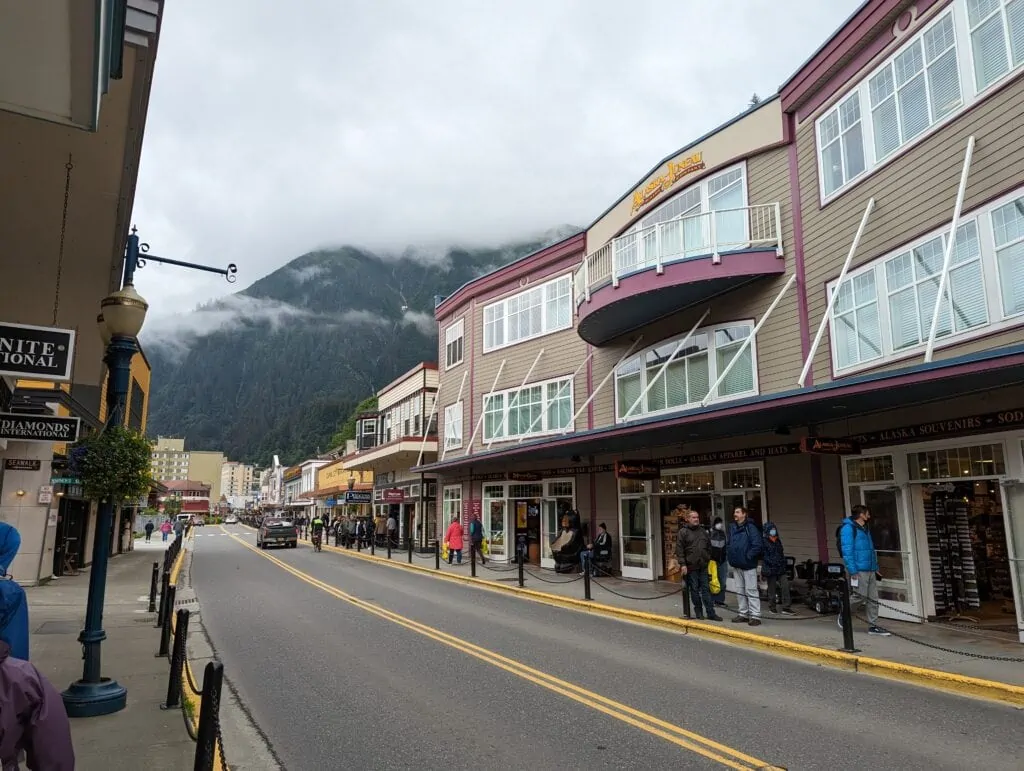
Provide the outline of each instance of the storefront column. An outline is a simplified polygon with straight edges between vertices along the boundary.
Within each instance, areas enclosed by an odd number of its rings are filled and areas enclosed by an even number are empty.
[[[39,470],[4,470],[0,506],[0,519],[16,528],[21,536],[21,545],[18,553],[8,571],[21,584],[32,585],[52,576],[53,556],[57,528],[56,517],[57,502],[39,504],[40,488],[51,483],[52,444],[46,443],[10,441],[4,454],[5,459],[16,459],[39,462]],[[51,505],[55,516],[49,517]]]

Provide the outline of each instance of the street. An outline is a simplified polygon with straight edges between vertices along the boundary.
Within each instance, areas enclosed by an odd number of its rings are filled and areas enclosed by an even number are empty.
[[[259,552],[252,530],[236,526],[200,528],[194,541],[191,580],[202,606],[203,621],[227,675],[284,767],[290,770],[350,767],[381,768],[673,768],[902,769],[1019,768],[1021,712],[1010,708],[776,657],[653,628],[556,608],[324,551],[318,554],[306,547]]]

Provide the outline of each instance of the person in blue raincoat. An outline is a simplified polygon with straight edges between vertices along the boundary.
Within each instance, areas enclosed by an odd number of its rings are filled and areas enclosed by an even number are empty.
[[[7,643],[10,648],[10,655],[18,659],[29,660],[29,624],[28,607],[24,589],[7,573],[20,547],[21,537],[17,529],[6,523],[0,522],[0,640]]]

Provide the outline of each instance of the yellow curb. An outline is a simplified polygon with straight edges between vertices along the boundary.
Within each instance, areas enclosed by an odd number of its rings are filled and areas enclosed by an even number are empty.
[[[484,579],[439,572],[435,569],[388,559],[324,544],[324,549],[351,557],[400,569],[417,571],[436,579],[454,581],[553,605],[679,631],[705,638],[744,645],[775,654],[845,670],[876,676],[963,695],[1024,707],[1024,687],[1006,683],[919,667],[763,636],[706,623],[652,613],[647,613],[515,586],[508,586]]]

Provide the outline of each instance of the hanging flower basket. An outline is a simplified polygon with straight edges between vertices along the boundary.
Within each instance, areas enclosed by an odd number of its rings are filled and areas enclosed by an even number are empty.
[[[110,426],[105,430],[82,439],[74,446],[69,455],[69,472],[82,480],[85,498],[118,504],[130,500],[137,500],[148,493],[152,486],[151,469],[151,445],[140,433],[123,426]]]

